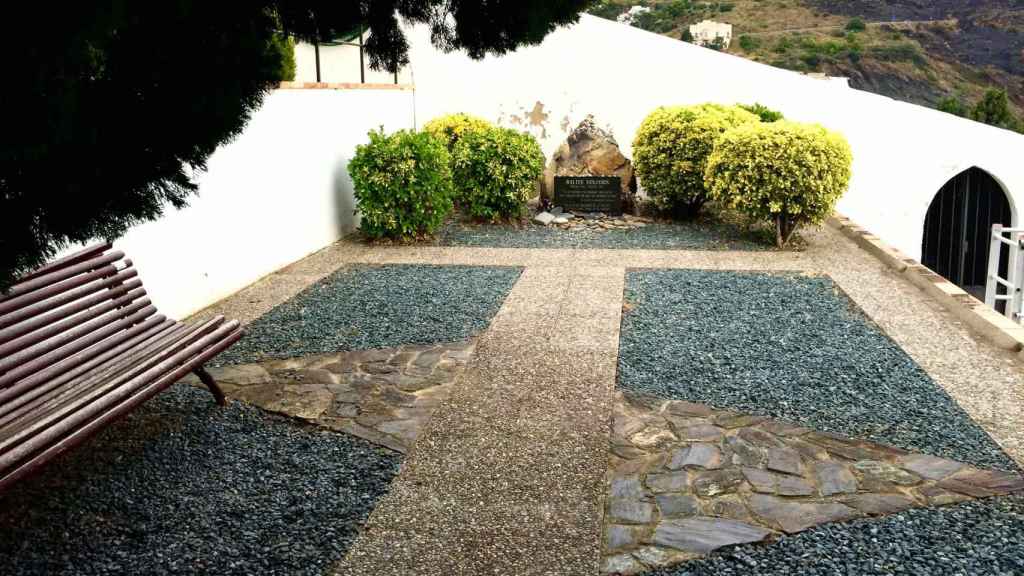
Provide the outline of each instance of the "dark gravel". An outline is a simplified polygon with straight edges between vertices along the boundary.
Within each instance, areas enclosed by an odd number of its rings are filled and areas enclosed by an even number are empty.
[[[346,435],[316,431],[237,403],[220,410],[206,391],[178,384],[149,402],[127,418],[63,458],[49,464],[41,475],[17,485],[0,499],[0,574],[37,575],[162,574],[217,574],[318,575],[344,555],[378,498],[382,496],[398,471],[399,455]]]
[[[623,317],[619,364],[619,385],[627,392],[664,398],[684,399],[797,422],[814,429],[890,444],[907,449],[942,456],[988,468],[1017,469],[1011,458],[899,347],[866,318],[827,278],[801,276],[690,270],[631,271],[627,276],[626,298],[634,308]]]
[[[648,572],[646,576],[789,576],[793,575],[878,576],[903,575],[912,576],[1018,576],[1024,573],[1024,495],[971,502],[946,508],[917,509],[880,519],[822,526],[768,545],[751,545],[729,549],[709,557],[670,569]]]
[[[485,328],[520,275],[521,269],[505,267],[398,265],[375,266],[359,265],[348,267],[313,285],[250,324],[242,340],[216,358],[216,362],[222,364],[253,362],[269,358],[287,358],[339,351],[394,347],[407,344],[425,344],[458,341],[471,337]]]
[[[675,249],[698,250],[765,250],[771,248],[766,244],[758,241],[739,226],[713,221],[702,221],[693,223],[679,224],[657,223],[633,230],[577,231],[531,225],[519,226],[495,224],[474,224],[450,223],[438,235],[438,244],[446,246],[492,247],[509,248],[577,248],[600,249]]]

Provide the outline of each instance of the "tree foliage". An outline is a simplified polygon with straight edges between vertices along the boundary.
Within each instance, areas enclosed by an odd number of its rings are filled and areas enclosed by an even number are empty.
[[[707,160],[713,149],[715,141],[728,129],[744,124],[759,122],[759,117],[738,107],[713,104],[691,106],[662,107],[649,114],[640,125],[633,143],[634,165],[640,183],[659,209],[669,211],[678,218],[691,218],[696,216],[709,198],[704,183],[704,172]]]
[[[852,174],[852,152],[845,138],[820,126],[803,124],[783,120],[771,123],[746,124],[727,131],[719,138],[707,163],[704,178],[711,197],[753,218],[774,223],[777,247],[784,247],[798,227],[806,223],[819,224],[831,215],[839,198],[846,190]]]
[[[135,2],[107,0],[94,3],[22,4],[8,12],[2,43],[6,54],[18,55],[9,62],[8,76],[16,80],[0,91],[0,124],[4,125],[0,155],[0,291],[21,272],[39,265],[69,243],[121,236],[130,225],[158,217],[166,206],[183,207],[196,189],[191,177],[218,147],[238,135],[286,68],[283,51],[275,48],[275,33],[283,32],[302,40],[331,40],[366,27],[370,33],[365,50],[373,68],[395,70],[408,62],[408,43],[399,25],[400,19],[429,26],[433,43],[445,50],[465,49],[472,57],[504,53],[524,44],[536,44],[557,26],[574,21],[590,0],[363,0],[355,3],[332,0],[267,0],[245,3],[180,0],[173,2]]]
[[[997,89],[989,89],[970,111],[970,116],[973,120],[1006,129],[1019,131],[1021,127],[1019,121],[1010,110],[1008,96],[1005,90]]]

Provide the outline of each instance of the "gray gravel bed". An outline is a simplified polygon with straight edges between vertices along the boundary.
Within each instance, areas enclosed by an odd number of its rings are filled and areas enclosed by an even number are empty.
[[[216,358],[216,364],[246,363],[271,358],[286,358],[341,351],[394,347],[407,344],[426,344],[457,341],[469,338],[485,328],[520,275],[520,268],[497,267],[403,265],[352,265],[318,282],[248,325],[243,339]]]
[[[893,341],[856,309],[828,278],[798,275],[689,270],[656,270],[628,272],[626,298],[634,308],[623,316],[619,363],[619,385],[628,393],[686,400],[797,422],[811,428],[946,457],[988,468],[1017,469],[1011,458]]]
[[[750,251],[771,249],[769,245],[759,242],[739,226],[719,222],[704,221],[700,222],[672,224],[664,223],[655,223],[639,229],[598,231],[584,230],[578,231],[532,225],[519,226],[496,224],[467,224],[455,222],[449,223],[438,235],[437,244],[444,246],[489,247],[510,248],[645,249],[726,250],[743,250]]]
[[[647,576],[789,576],[797,574],[811,576],[889,576],[894,574],[920,576],[1016,576],[1024,574],[1024,496],[1013,496],[972,502],[950,507],[912,510],[885,518],[822,526],[793,536],[787,536],[772,544],[742,546],[722,551],[708,558],[695,561],[669,569],[647,572]]]
[[[356,438],[305,427],[236,402],[226,409],[217,408],[207,391],[179,384],[169,389],[79,449],[50,464],[40,475],[16,485],[0,499],[0,574],[36,575],[171,574],[219,574],[316,575],[343,557],[376,502],[386,491],[400,464],[398,455]]]

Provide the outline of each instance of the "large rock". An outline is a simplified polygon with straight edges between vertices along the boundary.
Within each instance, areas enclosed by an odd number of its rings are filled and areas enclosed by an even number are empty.
[[[570,134],[567,139],[554,154],[545,171],[541,195],[553,201],[555,176],[616,176],[621,178],[623,206],[624,211],[633,213],[635,206],[635,195],[636,185],[631,161],[622,154],[616,141],[610,133],[598,127],[592,116],[588,116]]]

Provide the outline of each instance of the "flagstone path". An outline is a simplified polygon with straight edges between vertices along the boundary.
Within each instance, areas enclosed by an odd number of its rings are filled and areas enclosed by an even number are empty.
[[[346,264],[521,265],[525,270],[490,326],[478,339],[474,355],[450,383],[439,384],[447,395],[398,442],[408,453],[402,470],[336,574],[591,574],[635,571],[705,554],[725,540],[758,541],[820,523],[1007,492],[1020,487],[1017,476],[979,471],[943,460],[915,457],[896,449],[859,443],[778,424],[676,403],[644,407],[618,399],[614,390],[624,276],[626,268],[691,268],[729,270],[781,270],[827,274],[1019,463],[1024,461],[1024,384],[1017,360],[982,343],[928,297],[837,233],[828,229],[810,235],[810,249],[799,253],[401,247],[383,249],[342,242],[295,265],[206,313],[223,312],[248,297],[248,314],[258,315],[297,292],[298,279],[318,278]],[[646,422],[627,435],[620,415]],[[698,513],[686,518],[673,517],[688,508]],[[368,397],[388,394],[378,385]]]

